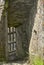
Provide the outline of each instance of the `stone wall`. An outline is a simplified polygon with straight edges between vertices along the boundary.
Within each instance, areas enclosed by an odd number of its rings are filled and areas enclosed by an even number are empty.
[[[19,27],[17,26],[21,25],[28,20],[29,14],[30,11],[34,4],[34,1],[36,0],[31,1],[33,0],[11,0],[9,1],[8,10],[8,26],[12,26]]]
[[[32,36],[31,36],[30,47],[29,47],[29,53],[30,53],[30,61],[31,61],[31,64],[37,64],[37,62],[39,62],[39,64],[41,64],[42,65],[44,63],[43,59],[44,59],[44,54],[43,53],[44,53],[43,47],[44,48],[44,41],[43,41],[44,34],[43,35],[44,31],[43,31],[44,28],[42,28],[43,27],[42,24],[43,24],[43,18],[44,18],[43,12],[44,13],[43,10],[44,10],[44,7],[43,7],[43,1],[42,0],[38,0],[38,4],[37,4],[37,12],[35,17],[35,20],[34,20],[34,25],[32,30]],[[36,62],[36,63],[35,63]]]
[[[0,61],[6,60],[5,59],[5,46],[4,48],[5,44],[5,42],[4,42],[5,40],[4,37],[5,39],[4,34],[5,36],[4,29],[4,24],[2,16],[2,14],[4,7],[4,1],[0,1]]]
[[[0,24],[0,61],[5,61],[9,58],[7,58],[8,53],[7,50],[8,52],[7,45],[8,45],[7,42],[8,44],[8,40],[7,36],[8,38],[7,34],[8,30],[7,29],[7,19],[5,15],[4,17],[2,13]]]
[[[18,26],[15,26],[16,27],[16,40],[17,42],[16,43],[17,44],[17,56],[18,58],[23,58],[24,56],[29,55],[29,43],[30,43],[31,35],[32,34],[32,29],[34,24],[35,13],[36,14],[36,8],[37,8],[37,0],[35,1],[35,0],[32,1],[32,0],[27,0],[25,1],[25,0],[23,0],[21,1],[21,0],[17,1],[17,3],[15,2],[16,5],[15,6],[18,7],[16,10],[18,9],[18,12],[21,12],[22,13],[21,10],[19,10],[19,9],[21,9],[21,7],[19,7],[17,6],[17,4],[19,4],[19,2],[22,3],[22,5],[20,4],[22,6],[23,10],[25,12],[25,11],[28,13],[25,13],[24,17],[26,15],[26,17],[27,18],[26,21],[24,21],[25,18],[22,19],[22,17],[21,17],[21,20],[24,20],[22,21],[23,23],[21,25]],[[0,26],[2,26],[3,29],[2,29],[2,31],[0,36],[2,35],[3,41],[2,41],[2,44],[6,45],[6,50],[5,50],[5,48],[3,49],[5,54],[6,53],[6,58],[8,54],[8,49],[7,49],[7,17],[5,16],[6,17],[5,19],[4,18],[2,20],[3,21],[3,24],[1,25]],[[16,18],[13,15],[14,19]],[[10,19],[12,19],[10,15]],[[13,23],[13,20],[12,20],[12,23],[15,24]],[[10,21],[10,24],[11,24],[11,21]],[[13,1],[13,0],[10,1]],[[9,24],[9,21],[8,21]],[[24,4],[24,6],[23,5]],[[6,15],[8,15],[6,14]],[[16,22],[14,21],[14,22]],[[14,3],[14,2],[13,3]],[[26,4],[26,5],[25,5]],[[23,7],[24,7],[24,8]],[[12,10],[12,9],[11,10]],[[15,15],[15,14],[14,15]],[[19,18],[18,19],[19,19]],[[24,22],[23,22],[24,21]],[[13,26],[13,25],[12,26]],[[0,39],[1,40],[1,39]],[[6,52],[5,52],[6,51]]]
[[[29,45],[30,41],[32,32],[32,27],[33,29],[35,15],[37,10],[36,11],[37,7],[37,1],[36,1],[32,4],[34,4],[30,10],[29,11],[28,17],[27,21],[26,21],[21,25],[17,27],[16,28],[16,37],[17,43],[18,53],[19,51],[18,55],[22,57],[23,56],[29,55],[29,47],[30,43]]]

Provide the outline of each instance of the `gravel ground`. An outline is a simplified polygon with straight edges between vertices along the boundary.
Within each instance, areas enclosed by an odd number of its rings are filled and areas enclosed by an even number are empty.
[[[26,63],[19,62],[15,63],[0,63],[0,65],[30,65],[28,64],[25,62]]]

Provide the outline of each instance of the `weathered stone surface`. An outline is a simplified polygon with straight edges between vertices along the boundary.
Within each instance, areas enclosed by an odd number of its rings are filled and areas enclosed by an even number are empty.
[[[0,61],[3,61],[4,59],[5,53],[4,42],[4,35],[3,31],[4,33],[3,28],[3,24],[1,20],[0,27]]]
[[[0,1],[0,61],[6,60],[5,59],[5,49],[4,44],[5,46],[4,40],[5,42],[4,37],[4,32],[3,34],[4,30],[3,27],[4,29],[3,24],[2,18],[2,14],[4,7],[4,1]]]
[[[17,48],[18,48],[18,51],[21,57],[22,55],[20,51],[21,51],[21,48],[24,51],[22,52],[24,57],[24,54],[27,55],[29,54],[29,51],[28,50],[29,50],[29,43],[30,43],[30,39],[31,39],[31,33],[32,33],[32,29],[34,24],[35,13],[36,14],[37,1],[35,1],[34,5],[32,6],[31,11],[30,10],[29,17],[28,17],[28,20],[26,21],[23,24],[18,27],[16,27],[16,40],[18,41],[16,42],[18,44],[18,47]],[[21,46],[20,45],[21,45]],[[20,46],[20,47],[19,46]]]
[[[44,31],[42,29],[42,24],[44,16],[43,17],[43,12],[44,8],[43,5],[42,0],[38,0],[37,11],[35,19],[33,28],[32,33],[31,42],[30,40],[30,45],[29,49],[30,57],[31,64],[33,64],[33,61],[36,62],[39,57],[38,63],[39,61],[41,64],[42,65],[44,61],[43,62],[44,57],[43,53],[44,53],[43,49],[44,47],[44,42],[42,42],[43,38],[41,37],[44,37],[44,33],[43,35]],[[36,61],[34,59],[32,58],[36,58]],[[40,61],[41,59],[41,63]]]
[[[26,4],[26,6],[23,8],[23,5],[20,4],[22,6],[22,8],[19,8],[19,11],[18,12],[23,10],[23,11],[27,11],[27,9],[24,8],[28,8],[27,6],[29,6],[29,12],[26,12],[30,14],[25,14],[29,16],[26,16],[27,17],[27,20],[25,22],[23,22],[23,24],[18,27],[16,27],[16,33],[17,35],[16,34],[17,42],[16,43],[18,47],[17,48],[18,50],[17,50],[18,56],[19,58],[22,58],[28,54],[29,42],[30,42],[30,38],[31,38],[31,32],[32,32],[32,28],[34,23],[34,17],[35,17],[35,13],[37,12],[35,10],[36,10],[36,4],[37,4],[37,1],[35,1],[35,3],[34,3],[34,0],[31,2],[30,3],[33,4],[31,5],[32,6],[32,8],[30,7],[30,5],[28,4],[29,2],[27,2],[25,3],[24,1],[24,4]],[[5,37],[3,38],[4,42],[4,44],[7,43],[7,38],[6,38],[7,30],[6,29],[8,29],[6,28],[7,26],[6,26],[7,25],[7,18],[3,18],[2,22],[3,21],[3,27],[5,27],[3,28],[4,30],[3,30],[4,35],[2,36]],[[8,51],[7,46],[6,46],[6,52]],[[6,38],[5,40],[4,38]],[[8,54],[7,52],[6,54]],[[18,4],[19,2],[17,3]],[[22,51],[20,52],[20,51]],[[27,3],[27,4],[26,3]],[[33,6],[32,5],[33,5]],[[19,6],[20,7],[20,6]],[[30,8],[31,8],[31,9]],[[20,13],[19,13],[20,14]],[[7,14],[6,14],[7,15]],[[24,15],[23,15],[24,16]],[[19,19],[19,18],[18,18]],[[33,22],[32,21],[33,21]],[[12,22],[13,23],[13,22]],[[31,29],[30,28],[31,28]],[[5,32],[6,31],[6,32]],[[30,34],[30,35],[29,35]],[[7,56],[6,57],[7,57]]]
[[[9,13],[10,15],[9,15],[10,16],[10,22],[8,21],[8,24],[16,27],[16,40],[17,40],[17,48],[18,50],[17,50],[18,56],[21,58],[24,57],[24,54],[28,54],[30,52],[30,59],[32,59],[33,62],[32,56],[34,55],[35,56],[38,55],[44,59],[44,44],[43,43],[44,43],[44,24],[40,22],[44,21],[44,16],[43,16],[43,12],[40,11],[44,11],[43,7],[42,7],[43,5],[40,5],[41,3],[40,3],[40,0],[39,0],[38,4],[39,3],[38,6],[36,6],[37,5],[37,1],[33,0],[33,2],[31,1],[31,2],[30,1],[28,2],[28,1],[26,1],[24,2],[24,0],[22,0],[22,2],[19,0],[19,1],[12,2],[13,0],[11,0],[12,3],[10,3],[11,6],[10,7],[11,12],[9,11],[10,13]],[[7,41],[6,39],[4,39],[6,35],[5,35],[5,33],[7,33],[7,30],[5,30],[6,28],[5,26],[7,23],[4,24],[4,22],[1,22],[1,24],[0,24],[0,42],[1,42],[0,44],[1,45],[1,44],[5,44]],[[23,22],[22,25],[19,26],[17,25],[17,23],[15,23],[17,21],[19,25],[19,20],[20,22]],[[36,7],[37,7],[37,14],[36,14]],[[32,5],[29,4],[29,2],[31,3],[33,3]],[[3,49],[5,54],[5,48]],[[31,38],[31,33],[32,33],[32,38]],[[11,5],[12,4],[14,3],[15,5]],[[28,52],[28,48],[29,48],[29,52]],[[1,49],[1,53],[3,53]],[[30,46],[29,46],[29,43],[30,43]],[[42,24],[43,26],[40,25]],[[35,2],[34,4],[33,2]],[[6,19],[6,21],[8,20]],[[16,21],[14,21],[16,19]],[[17,28],[16,26],[18,26]],[[3,27],[5,27],[5,29]],[[12,8],[14,8],[12,9]],[[15,9],[17,9],[15,10]],[[27,10],[27,9],[29,9]],[[13,15],[15,15],[13,16]],[[20,15],[22,15],[20,16]],[[34,18],[36,18],[34,19]],[[21,20],[23,20],[21,21]],[[2,25],[4,25],[2,26]],[[33,25],[35,25],[33,26]],[[32,29],[34,29],[32,30]],[[30,40],[31,39],[31,41]],[[2,41],[4,41],[2,42]],[[3,46],[4,47],[4,45]],[[31,9],[30,9],[31,8]],[[13,12],[13,13],[12,12]],[[12,13],[12,14],[11,13]],[[36,17],[35,17],[36,16]],[[12,19],[11,19],[12,18]],[[11,23],[12,22],[12,23]],[[21,23],[20,23],[21,24]],[[43,28],[43,29],[42,29]],[[5,32],[6,31],[6,32]],[[41,33],[40,32],[41,32]],[[3,35],[4,34],[4,35]],[[1,47],[0,48],[1,48]],[[30,48],[29,48],[30,47]],[[42,53],[41,53],[42,52]],[[0,55],[1,56],[1,55]],[[33,58],[34,58],[34,57]]]
[[[19,0],[15,1],[17,0],[12,1],[12,0],[9,1],[8,14],[8,25],[11,26],[15,26],[16,27],[22,24],[28,20],[30,9],[31,11],[31,8],[34,4],[34,0],[33,1],[29,0],[24,1],[24,0],[23,1]]]

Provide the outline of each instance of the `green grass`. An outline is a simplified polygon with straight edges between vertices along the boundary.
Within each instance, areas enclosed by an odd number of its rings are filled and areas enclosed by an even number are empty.
[[[33,57],[32,65],[43,65],[43,60],[39,57],[35,57],[34,59]]]

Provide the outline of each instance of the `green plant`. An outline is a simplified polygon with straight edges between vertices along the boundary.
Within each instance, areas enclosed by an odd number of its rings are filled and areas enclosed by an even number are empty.
[[[33,57],[32,65],[43,65],[43,60],[39,57],[35,57],[34,59]]]

